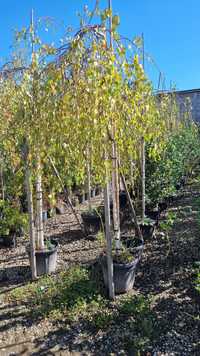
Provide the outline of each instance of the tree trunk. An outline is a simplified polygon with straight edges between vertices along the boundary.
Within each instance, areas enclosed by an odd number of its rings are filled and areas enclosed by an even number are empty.
[[[112,163],[112,188],[113,208],[113,219],[114,235],[116,251],[118,253],[121,247],[120,240],[120,229],[119,206],[119,179],[118,168],[117,149],[115,141],[112,146],[112,156],[113,154]]]
[[[88,203],[89,209],[91,212],[92,207],[91,204],[91,177],[90,170],[90,166],[89,157],[87,160],[87,187],[88,199]]]
[[[31,264],[32,278],[33,280],[37,278],[36,262],[35,253],[35,232],[34,219],[33,204],[32,189],[32,185],[29,165],[27,163],[26,165],[25,179],[26,185],[26,189],[28,206],[29,220],[29,224],[30,244],[30,248]]]
[[[107,182],[104,191],[104,197],[105,217],[105,227],[106,243],[107,241],[106,248],[107,263],[108,275],[109,297],[110,299],[114,299],[115,296],[114,291],[113,273],[113,269],[112,250],[112,241],[110,229],[110,208],[109,189],[109,182]]]
[[[134,163],[131,158],[130,163],[130,169],[131,183],[131,189],[134,195],[135,186],[134,179]]]
[[[1,188],[1,197],[3,201],[5,198],[4,182],[3,170],[3,166],[1,163],[0,168],[0,174]]]
[[[142,188],[142,222],[144,222],[145,216],[145,142],[144,137],[142,137],[141,144],[141,172]]]
[[[36,207],[37,215],[36,222],[36,234],[37,238],[36,243],[37,249],[44,249],[44,237],[43,218],[43,203],[42,188],[42,184],[41,167],[39,159],[38,158],[37,167],[36,187]]]

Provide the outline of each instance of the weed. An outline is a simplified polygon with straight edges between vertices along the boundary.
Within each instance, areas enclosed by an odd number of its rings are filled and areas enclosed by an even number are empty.
[[[96,234],[96,238],[99,243],[102,247],[105,246],[105,235],[103,231],[98,231],[97,236]]]
[[[98,285],[95,281],[90,279],[89,272],[86,268],[76,267],[59,273],[57,277],[44,277],[34,283],[30,283],[26,286],[18,288],[11,292],[10,293],[8,298],[12,301],[16,301],[19,303],[28,303],[30,309],[33,309],[35,316],[46,316],[58,314],[61,312],[70,315],[74,314],[74,315],[83,313],[85,311],[92,300],[98,301],[99,291]]]
[[[169,232],[171,229],[173,225],[175,220],[176,220],[177,214],[171,211],[170,210],[167,214],[166,219],[165,221],[161,221],[160,224],[160,228],[166,232]]]
[[[194,282],[195,286],[195,290],[199,293],[200,296],[200,269],[199,267],[196,275],[195,284]]]

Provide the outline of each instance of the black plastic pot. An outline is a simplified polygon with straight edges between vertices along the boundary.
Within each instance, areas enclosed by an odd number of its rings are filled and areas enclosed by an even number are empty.
[[[153,220],[155,220],[155,221],[157,224],[160,216],[160,211],[158,210],[150,210],[146,211],[146,213],[147,217]]]
[[[77,194],[78,200],[80,204],[84,202],[84,198],[85,198],[83,194]]]
[[[113,263],[113,269],[114,289],[116,294],[126,293],[127,292],[133,288],[135,280],[137,266],[140,259],[141,254],[139,253],[138,252],[136,257],[133,256],[133,260],[132,262],[123,264],[119,263]],[[107,263],[107,259],[105,255],[101,256],[100,261],[102,267],[104,282],[107,289],[108,287],[108,276]],[[141,250],[142,251],[143,250],[143,246],[142,245]]]
[[[166,202],[162,201],[164,202],[159,202],[158,205],[159,211],[161,212],[165,211],[168,207],[168,206],[167,202]]]
[[[16,247],[16,234],[14,233],[9,235],[4,236],[0,236],[0,245],[4,247]]]
[[[142,235],[145,240],[151,239],[153,236],[155,229],[155,225],[157,224],[153,223],[149,224],[144,224],[140,223],[139,225],[141,230]]]
[[[116,294],[125,293],[133,288],[134,282],[135,282],[136,268],[139,261],[139,259],[134,259],[133,262],[126,264],[118,264],[114,263],[113,265],[114,281],[114,286],[115,292]],[[103,272],[104,282],[107,289],[108,287],[108,278],[107,265],[107,261],[105,257],[104,261],[101,261],[102,268]]]
[[[50,249],[40,250],[36,250],[35,254],[36,258],[36,264],[37,276],[48,274],[55,272],[57,263],[57,256],[58,244],[56,241],[52,241],[52,245],[54,245],[54,247]],[[30,260],[30,248],[28,248],[27,250]]]
[[[95,196],[101,195],[100,194],[100,188],[98,187],[96,187],[95,192]]]
[[[94,234],[98,232],[101,228],[101,220],[100,216],[96,213],[92,212],[93,213],[87,212],[87,213],[85,212],[81,214],[81,215],[83,222],[85,230],[87,234]]]
[[[126,206],[127,202],[127,196],[125,191],[121,191],[119,194],[119,198],[120,208],[124,208]]]
[[[120,209],[122,209],[126,206],[127,202],[127,197],[126,192],[122,191],[119,193],[119,201]],[[113,207],[113,203],[112,198],[110,202],[110,207],[111,213],[112,215]]]
[[[144,247],[144,243],[138,238],[137,238],[130,236],[123,236],[121,242],[122,240],[123,245],[125,245],[132,253],[140,258],[142,254]]]
[[[176,196],[175,195],[171,195],[164,198],[164,200],[165,202],[168,206],[173,204],[175,202]]]

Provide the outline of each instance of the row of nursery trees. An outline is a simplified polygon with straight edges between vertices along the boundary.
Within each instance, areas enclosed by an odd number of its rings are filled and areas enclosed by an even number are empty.
[[[43,193],[51,199],[58,191],[69,191],[73,184],[82,185],[87,179],[89,185],[100,185],[105,188],[106,234],[108,243],[111,248],[109,216],[109,182],[112,181],[113,219],[115,245],[118,252],[120,248],[119,197],[119,176],[127,188],[131,188],[134,192],[142,197],[142,219],[145,219],[145,191],[148,198],[155,202],[173,192],[181,177],[192,171],[191,159],[194,165],[198,163],[199,155],[199,137],[197,128],[190,119],[189,111],[184,117],[180,116],[173,95],[154,95],[151,84],[146,77],[141,61],[141,48],[138,40],[132,42],[121,37],[117,32],[119,21],[118,15],[114,17],[110,8],[100,12],[99,25],[83,23],[79,31],[74,34],[59,48],[42,42],[37,33],[37,27],[32,20],[30,27],[18,33],[19,50],[1,70],[0,89],[0,127],[1,143],[0,152],[2,201],[12,197],[12,203],[22,196],[23,188],[22,180],[25,180],[29,214],[32,264],[32,277],[36,278],[35,257],[35,249],[45,249],[42,214],[43,201]],[[138,228],[134,207],[132,206],[133,217]],[[11,180],[13,186],[12,190],[5,179]],[[22,56],[25,50],[30,55]]]

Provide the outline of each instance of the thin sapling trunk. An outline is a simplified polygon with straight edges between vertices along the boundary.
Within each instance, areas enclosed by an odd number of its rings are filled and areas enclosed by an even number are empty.
[[[114,141],[112,148],[112,155],[113,153],[112,162],[112,188],[113,208],[113,220],[114,232],[114,236],[116,248],[117,251],[119,251],[121,247],[120,242],[120,233],[119,204],[119,182],[118,165],[117,152],[117,148],[115,143]]]
[[[115,298],[114,288],[113,273],[113,269],[112,250],[112,240],[110,228],[110,187],[108,179],[108,175],[106,171],[106,185],[104,189],[104,197],[105,217],[105,227],[106,247],[107,266],[108,272],[108,282],[109,292],[109,296],[110,300]]]
[[[29,225],[30,245],[30,257],[32,277],[33,280],[37,278],[36,260],[35,253],[35,234],[34,217],[33,202],[32,189],[32,185],[31,174],[29,165],[28,160],[28,146],[26,142],[25,142],[22,148],[22,153],[23,159],[25,163],[25,184],[27,199],[28,207],[29,221]]]
[[[37,213],[36,224],[36,229],[37,243],[36,245],[38,249],[44,249],[44,237],[43,218],[43,201],[42,186],[42,182],[41,169],[40,160],[38,157],[37,162],[37,168],[36,187],[36,209]]]
[[[5,194],[4,179],[3,169],[3,165],[1,162],[0,169],[0,174],[1,188],[1,197],[3,201],[5,198]]]
[[[142,223],[144,222],[145,216],[145,142],[144,137],[142,137],[141,144],[141,172],[142,188]]]
[[[89,211],[93,210],[92,209],[91,202],[91,176],[90,163],[89,154],[89,150],[87,150],[87,164],[86,162],[87,166],[87,185],[88,201]]]

